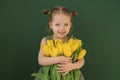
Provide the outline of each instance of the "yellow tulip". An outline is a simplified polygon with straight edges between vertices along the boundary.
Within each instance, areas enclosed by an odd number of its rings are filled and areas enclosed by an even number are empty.
[[[79,54],[78,57],[78,59],[82,59],[86,54],[87,51],[84,49],[82,49]]]
[[[42,49],[45,55],[46,56],[50,56],[50,49],[48,45],[42,45]]]
[[[61,39],[56,39],[55,41],[55,45],[58,46],[60,46],[58,45],[63,43]]]
[[[50,52],[51,57],[55,57],[58,56],[58,48],[52,47],[51,48],[51,54]]]
[[[56,39],[55,42],[55,47],[58,48],[58,53],[62,53],[62,49],[63,43],[61,39]]]
[[[63,46],[63,53],[66,57],[70,57],[72,54],[72,50],[70,45],[66,43],[64,43]]]
[[[53,40],[47,40],[47,45],[50,46],[54,46]]]
[[[82,45],[82,41],[78,39],[75,39],[74,42],[76,47],[80,47]]]
[[[60,54],[63,53],[63,49],[62,45],[60,46],[55,47],[58,49],[58,53]]]
[[[77,48],[78,50],[78,46],[79,48],[82,44],[82,41],[78,39],[74,39],[72,38],[68,41],[68,45],[69,43],[72,48],[72,54]]]

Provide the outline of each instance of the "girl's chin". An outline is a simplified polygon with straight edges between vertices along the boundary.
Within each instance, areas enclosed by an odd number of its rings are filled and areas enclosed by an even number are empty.
[[[60,35],[57,37],[61,39],[66,38],[66,35]]]
[[[56,34],[58,35],[54,36],[54,38],[63,39],[67,37],[67,35],[65,34]]]

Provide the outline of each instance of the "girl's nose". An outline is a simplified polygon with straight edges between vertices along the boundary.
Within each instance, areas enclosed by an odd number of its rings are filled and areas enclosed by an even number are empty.
[[[61,26],[60,29],[65,29],[65,26]]]

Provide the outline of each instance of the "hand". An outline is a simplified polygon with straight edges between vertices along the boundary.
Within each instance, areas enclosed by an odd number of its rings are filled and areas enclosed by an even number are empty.
[[[58,64],[58,69],[57,67],[58,72],[61,72],[63,74],[61,75],[66,75],[69,71],[73,70],[73,63],[71,62],[64,62],[66,63]]]
[[[59,63],[62,64],[66,62],[72,62],[72,58],[63,56],[59,56]]]

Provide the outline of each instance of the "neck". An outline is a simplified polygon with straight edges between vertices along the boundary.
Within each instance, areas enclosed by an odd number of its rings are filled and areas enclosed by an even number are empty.
[[[60,39],[62,39],[64,41],[68,41],[68,37],[66,36],[62,38],[60,38],[54,35],[52,35],[53,40]]]

